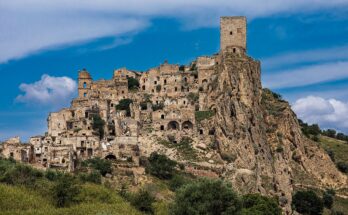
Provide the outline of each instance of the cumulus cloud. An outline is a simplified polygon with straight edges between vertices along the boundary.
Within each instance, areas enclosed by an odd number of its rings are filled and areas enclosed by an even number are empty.
[[[44,74],[39,81],[29,84],[23,83],[19,86],[20,90],[24,92],[24,94],[18,95],[15,101],[25,103],[31,105],[35,104],[36,105],[43,105],[53,107],[61,107],[67,105],[72,98],[74,97],[77,90],[77,83],[72,79],[68,77],[55,77]]]
[[[299,118],[309,123],[315,123],[319,124],[323,128],[334,128],[344,132],[348,133],[348,103],[334,99],[325,99],[321,97],[310,96],[298,99],[292,106],[293,109]]]
[[[217,25],[218,17],[224,15],[246,15],[250,19],[272,15],[305,12],[324,9],[345,8],[348,4],[347,0],[333,0],[329,1],[323,0],[268,0],[260,4],[252,0],[241,1],[237,0],[166,0],[101,0],[97,1],[87,0],[30,0],[24,1],[20,0],[2,1],[0,8],[0,63],[13,59],[20,58],[38,51],[56,46],[67,45],[107,36],[116,36],[138,31],[148,26],[153,18],[162,17],[171,17],[181,19],[185,26],[194,27]]]
[[[297,87],[321,83],[329,81],[333,81],[348,78],[348,61],[341,62],[333,62],[313,65],[287,70],[268,73],[263,76],[264,85],[269,88],[278,89],[284,88]]]

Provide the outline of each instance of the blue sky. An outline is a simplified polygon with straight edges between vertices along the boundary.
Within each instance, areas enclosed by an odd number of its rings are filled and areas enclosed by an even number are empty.
[[[348,1],[334,0],[329,2],[319,0],[297,1],[281,1],[269,0],[261,4],[253,1],[212,1],[208,0],[194,1],[161,1],[157,0],[139,1],[113,1],[109,0],[93,1],[55,1],[29,0],[24,3],[18,0],[15,0],[0,4],[0,141],[19,134],[25,141],[30,135],[43,134],[46,130],[46,120],[48,113],[69,106],[70,100],[76,96],[76,79],[78,70],[85,68],[91,73],[94,79],[111,78],[113,69],[121,67],[143,71],[156,66],[166,60],[170,63],[187,64],[198,56],[215,54],[219,51],[219,15],[246,15],[248,19],[248,54],[253,57],[262,61],[262,74],[263,86],[280,93],[289,101],[300,118],[311,123],[318,123],[324,128],[333,128],[348,133]]]

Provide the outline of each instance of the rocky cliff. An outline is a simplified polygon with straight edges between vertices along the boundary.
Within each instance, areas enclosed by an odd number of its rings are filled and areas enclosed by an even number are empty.
[[[306,186],[339,188],[347,186],[347,177],[339,172],[327,154],[314,142],[306,138],[302,133],[296,117],[289,104],[277,95],[266,89],[262,89],[260,74],[260,62],[256,61],[251,58],[230,52],[220,53],[220,63],[216,65],[212,83],[208,87],[208,91],[204,98],[205,102],[212,104],[210,108],[215,112],[214,116],[199,123],[208,129],[214,127],[214,134],[215,140],[212,144],[211,148],[199,151],[201,155],[215,160],[216,165],[211,165],[211,171],[231,182],[236,189],[243,193],[258,192],[265,194],[278,196],[280,203],[287,212],[291,211],[290,203],[293,190],[297,187]],[[210,149],[217,153],[214,158],[211,154]],[[195,164],[206,166],[202,161]],[[173,155],[171,149],[169,155]]]

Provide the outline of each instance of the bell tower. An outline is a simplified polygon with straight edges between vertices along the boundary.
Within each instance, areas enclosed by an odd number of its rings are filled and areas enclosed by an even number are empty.
[[[79,98],[87,98],[89,97],[89,93],[91,88],[92,79],[88,71],[85,70],[87,69],[83,69],[83,70],[79,72],[78,79],[78,92]]]

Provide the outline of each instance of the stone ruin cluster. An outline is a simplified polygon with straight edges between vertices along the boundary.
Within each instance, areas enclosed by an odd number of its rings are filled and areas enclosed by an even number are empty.
[[[89,72],[84,69],[78,73],[78,97],[72,100],[70,107],[48,115],[48,130],[45,135],[31,137],[28,143],[21,143],[19,138],[13,138],[6,141],[0,146],[2,157],[11,157],[18,161],[30,163],[35,166],[43,168],[55,168],[73,172],[79,161],[95,157],[99,157],[124,162],[134,166],[139,166],[139,160],[141,156],[147,156],[157,149],[151,144],[159,140],[166,140],[175,144],[187,136],[194,140],[194,148],[203,148],[215,140],[215,129],[213,124],[203,125],[200,121],[200,116],[211,115],[216,111],[216,101],[207,93],[214,85],[218,77],[218,67],[224,52],[230,52],[234,57],[242,58],[246,56],[246,17],[222,17],[220,21],[221,47],[220,52],[212,56],[199,57],[189,65],[182,66],[169,64],[165,62],[158,67],[150,69],[145,72],[138,72],[123,68],[115,70],[111,80],[93,80]],[[126,108],[119,106],[126,103]],[[95,125],[97,120],[100,125]]]

